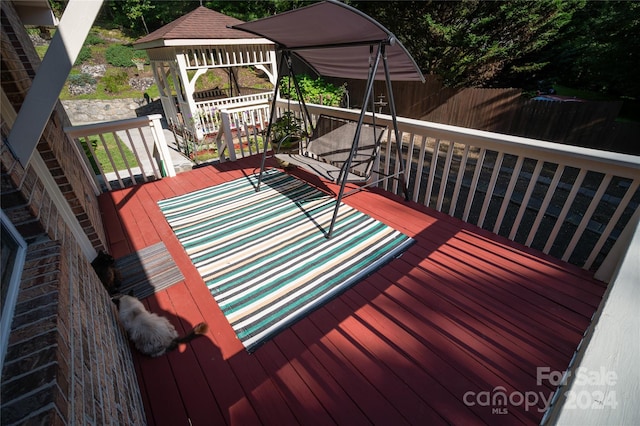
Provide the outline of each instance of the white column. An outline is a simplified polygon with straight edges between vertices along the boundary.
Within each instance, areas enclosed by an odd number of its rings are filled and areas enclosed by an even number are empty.
[[[70,0],[66,7],[55,35],[48,49],[22,105],[9,135],[9,143],[21,164],[26,167],[50,117],[64,84],[103,3],[103,0]]]

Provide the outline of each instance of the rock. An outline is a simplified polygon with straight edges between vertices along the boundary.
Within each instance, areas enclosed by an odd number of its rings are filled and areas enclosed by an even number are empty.
[[[129,80],[129,85],[136,90],[143,91],[147,90],[149,88],[153,85],[155,84],[155,79],[151,77],[134,77]]]
[[[89,64],[82,64],[81,67],[81,72],[87,74],[88,74],[95,78],[104,76],[106,72],[106,65],[104,64],[91,65]]]
[[[95,92],[97,87],[95,84],[79,85],[74,85],[70,84],[68,88],[70,93],[74,96],[93,93]]]

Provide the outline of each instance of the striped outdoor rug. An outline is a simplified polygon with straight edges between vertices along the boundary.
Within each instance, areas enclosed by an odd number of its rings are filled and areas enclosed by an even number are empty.
[[[137,298],[142,299],[147,297],[158,291],[184,280],[184,277],[166,248],[163,242],[158,243],[117,259],[115,265],[119,270],[122,276],[122,281],[119,292],[126,295],[131,290]]]
[[[260,192],[256,192],[257,175],[242,178],[209,188],[159,202],[160,208],[230,323],[247,350],[252,351],[262,343],[397,256],[414,242],[411,238],[346,205],[341,205],[332,238],[325,238],[335,205],[335,199],[297,179],[277,170],[265,172]]]

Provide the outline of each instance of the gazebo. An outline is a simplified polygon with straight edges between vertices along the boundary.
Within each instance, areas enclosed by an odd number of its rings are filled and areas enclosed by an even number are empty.
[[[184,126],[196,136],[198,140],[209,134],[218,132],[220,122],[216,111],[231,105],[235,107],[265,102],[273,94],[273,90],[259,91],[240,87],[237,78],[237,68],[252,66],[264,72],[271,83],[275,86],[277,74],[274,44],[270,40],[228,27],[244,22],[202,6],[198,8],[136,41],[134,47],[141,50],[145,50],[149,58],[156,83],[159,89],[161,102],[168,122],[173,126]],[[217,88],[196,92],[195,88],[197,80],[207,72],[216,68],[225,69],[229,78],[229,90]]]

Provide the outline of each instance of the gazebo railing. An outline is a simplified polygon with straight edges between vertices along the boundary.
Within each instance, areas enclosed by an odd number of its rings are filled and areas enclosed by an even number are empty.
[[[236,109],[247,107],[248,108],[258,105],[268,105],[273,94],[272,90],[267,92],[257,93],[229,98],[214,99],[196,102],[196,111],[193,118],[195,126],[198,126],[204,135],[216,133],[219,131],[221,124],[221,117],[219,112],[223,109],[227,109],[231,108]]]

